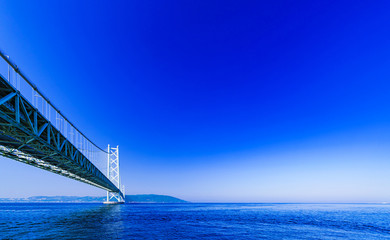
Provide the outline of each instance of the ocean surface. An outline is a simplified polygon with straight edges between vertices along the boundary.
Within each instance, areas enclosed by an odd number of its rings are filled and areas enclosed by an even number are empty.
[[[39,203],[0,203],[0,239],[219,239],[353,239],[390,239],[390,205],[380,204],[237,204],[137,204],[115,205],[91,204]]]

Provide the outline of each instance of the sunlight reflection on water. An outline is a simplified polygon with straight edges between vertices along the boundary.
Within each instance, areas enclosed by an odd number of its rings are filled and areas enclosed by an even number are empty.
[[[212,239],[358,239],[390,239],[390,205],[346,204],[137,204],[115,205],[89,204],[31,204],[19,203],[17,204],[0,204],[0,235],[2,239],[50,239],[54,238],[69,239]]]

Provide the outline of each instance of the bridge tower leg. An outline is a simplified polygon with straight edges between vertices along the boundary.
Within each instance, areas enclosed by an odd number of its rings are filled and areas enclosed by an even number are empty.
[[[119,193],[107,191],[107,198],[105,204],[117,204],[124,203],[124,187],[121,187],[120,181],[119,160],[119,146],[115,147],[110,147],[110,145],[108,145],[107,167],[107,177],[119,190],[120,188],[121,193]]]

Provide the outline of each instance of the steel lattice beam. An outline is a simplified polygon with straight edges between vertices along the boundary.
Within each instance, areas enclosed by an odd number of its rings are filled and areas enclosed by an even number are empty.
[[[79,181],[87,183],[106,190],[112,192],[120,193],[119,188],[115,185],[95,166],[48,120],[30,103],[23,97],[21,93],[12,86],[4,77],[0,75],[0,155],[20,161]]]

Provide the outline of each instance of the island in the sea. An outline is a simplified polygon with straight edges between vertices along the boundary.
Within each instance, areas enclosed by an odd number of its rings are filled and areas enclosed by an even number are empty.
[[[82,196],[84,197],[76,196],[32,196],[34,197],[18,198],[0,198],[0,202],[27,202],[44,202],[61,203],[59,202],[68,203],[72,202],[75,203],[95,203],[99,202],[100,203],[105,201],[107,197]],[[126,195],[126,200],[125,198],[126,203],[188,203],[187,201],[174,197],[165,195],[147,194],[141,194],[137,195]]]

